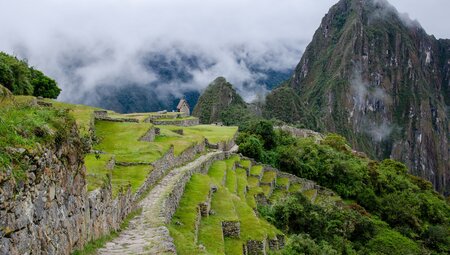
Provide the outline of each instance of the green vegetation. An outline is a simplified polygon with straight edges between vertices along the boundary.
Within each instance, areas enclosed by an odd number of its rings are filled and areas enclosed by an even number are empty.
[[[223,77],[219,77],[210,84],[200,97],[193,111],[193,115],[199,118],[201,123],[210,124],[208,123],[222,122],[227,125],[235,125],[251,117],[250,114],[244,101],[236,92],[230,83],[228,83]]]
[[[262,183],[270,183],[274,181],[276,177],[276,175],[277,175],[275,171],[265,171],[261,180]]]
[[[263,168],[261,165],[254,165],[256,166],[252,166],[252,168],[250,170],[250,174],[256,176],[260,176],[262,172]]]
[[[236,161],[240,160],[238,156],[234,156],[229,159],[222,161],[216,161],[210,168],[207,175],[199,174],[195,174],[187,185],[179,206],[175,214],[169,227],[171,235],[174,239],[177,249],[177,254],[242,254],[242,245],[248,240],[263,240],[267,237],[272,238],[282,233],[266,221],[257,217],[254,212],[251,205],[247,204],[247,199],[253,196],[250,194],[245,195],[244,191],[247,182],[247,178],[245,170],[238,168],[234,171],[232,167]],[[213,213],[207,217],[202,217],[200,223],[198,233],[198,244],[194,244],[195,234],[195,225],[197,206],[200,203],[206,201],[209,189],[213,183],[218,189],[212,196],[211,209]],[[221,222],[230,220],[236,220],[240,221],[240,225],[241,235],[239,239],[223,238]],[[224,186],[222,183],[226,171],[227,173]],[[205,250],[199,248],[200,244],[204,246]]]
[[[118,237],[122,231],[128,227],[129,223],[133,218],[142,213],[142,209],[140,208],[128,214],[120,226],[120,229],[116,231],[112,231],[111,233],[100,238],[89,242],[90,243],[86,244],[82,250],[77,250],[72,253],[72,255],[91,255],[96,254],[98,249],[104,247],[106,243],[107,243]]]
[[[75,125],[74,120],[68,115],[66,111],[56,109],[39,107],[33,107],[26,103],[21,103],[22,100],[17,100],[17,102],[11,101],[5,102],[0,105],[0,168],[3,169],[6,167],[11,166],[14,170],[13,174],[19,179],[24,177],[24,172],[27,168],[27,163],[22,158],[21,152],[16,152],[15,148],[21,148],[27,151],[33,151],[38,144],[52,146],[57,146],[68,137],[72,127]]]
[[[407,168],[401,163],[391,160],[386,160],[378,162],[353,154],[343,137],[333,134],[329,135],[320,143],[311,138],[294,138],[286,133],[279,130],[266,130],[265,133],[273,132],[272,140],[267,141],[256,128],[243,129],[237,140],[239,145],[249,143],[249,140],[256,140],[261,146],[256,158],[281,170],[315,181],[320,185],[332,189],[344,199],[353,200],[349,205],[349,211],[341,211],[342,215],[328,215],[318,205],[316,213],[323,217],[322,221],[328,224],[338,218],[341,225],[336,230],[347,234],[342,237],[350,246],[342,246],[342,239],[337,238],[335,233],[315,233],[315,228],[327,228],[314,226],[307,221],[301,224],[310,224],[310,226],[301,225],[297,222],[286,222],[282,229],[288,230],[292,234],[308,234],[318,246],[323,240],[334,249],[341,253],[347,250],[364,251],[368,253],[383,249],[379,246],[384,245],[394,254],[405,254],[395,247],[405,245],[409,247],[405,253],[416,254],[417,249],[438,253],[444,253],[450,249],[449,229],[450,221],[450,206],[445,199],[433,191],[431,183],[420,178],[407,174]],[[361,221],[375,231],[364,234],[368,237],[363,241],[356,239],[354,231],[346,228],[342,217],[349,217],[353,220]],[[305,191],[308,203],[304,202],[302,198],[297,197],[292,204],[292,208],[298,211],[298,206],[308,204],[316,190]],[[276,218],[271,222],[280,228],[279,221],[285,221],[288,208],[280,207],[283,217],[279,219],[271,213],[265,215],[270,219]],[[293,192],[301,189],[300,185],[294,184],[289,186],[289,191]],[[383,233],[392,237],[391,244],[383,237]],[[246,156],[254,151],[239,150]],[[254,181],[249,178],[249,186],[254,186]],[[365,242],[372,244],[372,246],[364,247]],[[268,210],[278,210],[276,205]],[[281,196],[280,192],[275,192],[276,196]],[[258,190],[249,190],[255,194]],[[272,146],[265,146],[268,141]],[[285,202],[284,206],[288,206],[289,202]],[[318,198],[323,201],[325,197]],[[293,219],[301,217],[296,215]]]
[[[47,98],[57,98],[61,90],[53,79],[46,76],[41,72],[31,67],[29,67],[27,62],[16,58],[0,51],[0,83],[11,91],[14,95],[26,95],[41,96]]]

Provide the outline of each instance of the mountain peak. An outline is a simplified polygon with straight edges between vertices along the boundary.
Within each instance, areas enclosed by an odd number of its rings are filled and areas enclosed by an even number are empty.
[[[394,158],[406,163],[413,174],[429,179],[440,192],[450,192],[449,180],[450,166],[448,162],[450,155],[448,148],[450,141],[447,135],[450,131],[448,122],[449,116],[446,103],[450,101],[448,82],[450,57],[447,40],[437,40],[425,32],[418,23],[401,14],[385,0],[341,0],[330,9],[323,19],[312,40],[306,49],[288,85],[297,93],[299,102],[309,110],[314,118],[305,122],[309,125],[316,122],[319,126],[306,126],[310,128],[343,134],[357,148],[376,158]],[[271,117],[282,118],[286,111],[275,104],[270,112],[275,113]],[[290,116],[293,120],[308,118],[303,111],[296,111],[298,116]],[[275,91],[267,98],[275,97],[279,91]],[[292,105],[299,104],[293,101]]]

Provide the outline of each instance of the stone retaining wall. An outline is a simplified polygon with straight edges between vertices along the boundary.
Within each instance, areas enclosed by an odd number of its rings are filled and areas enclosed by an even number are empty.
[[[168,125],[183,126],[185,127],[199,125],[199,119],[197,118],[193,119],[186,119],[176,120],[178,119],[170,120],[165,120],[151,119],[148,121],[152,123],[155,125]]]
[[[178,206],[180,200],[184,192],[185,187],[191,177],[195,173],[206,173],[213,162],[218,160],[222,160],[226,157],[223,151],[210,158],[205,162],[185,172],[182,177],[177,182],[174,186],[174,189],[168,194],[166,199],[165,199],[163,211],[164,212],[165,224],[169,224]]]
[[[135,209],[136,202],[148,188],[155,184],[171,169],[193,160],[200,153],[205,152],[205,143],[200,143],[189,148],[178,156],[174,155],[173,147],[160,159],[151,164],[154,168],[138,191],[133,195],[130,188],[114,198],[112,195],[110,182],[105,184],[103,188],[87,193],[86,172],[83,161],[82,143],[74,127],[71,135],[57,148],[42,149],[42,153],[20,156],[28,159],[30,167],[26,172],[26,182],[16,182],[12,176],[12,169],[0,170],[0,254],[69,254],[76,249],[80,249],[88,242],[99,238],[119,228],[124,218]],[[187,172],[169,195],[165,203],[166,221],[170,220],[177,207],[186,183],[194,172],[207,172],[209,167],[214,161],[223,159],[226,153],[222,152],[200,166]],[[116,163],[113,159],[107,164],[111,166]]]
[[[222,224],[222,228],[223,236],[225,237],[236,238],[240,238],[240,222],[238,221],[223,221]]]
[[[156,129],[153,127],[149,129],[139,140],[139,141],[152,142],[155,140],[156,134]]]

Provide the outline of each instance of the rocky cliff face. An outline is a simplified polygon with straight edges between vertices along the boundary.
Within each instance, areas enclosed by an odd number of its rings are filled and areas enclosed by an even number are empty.
[[[246,111],[247,107],[246,104],[240,96],[235,90],[230,83],[227,82],[225,78],[219,77],[212,82],[206,89],[200,97],[193,111],[193,115],[199,118],[201,123],[208,123],[221,122],[228,117],[226,117],[227,113],[234,115],[240,111]]]
[[[90,213],[86,209],[86,194],[85,169],[83,163],[83,156],[80,141],[77,137],[75,128],[72,135],[51,148],[40,147],[31,153],[25,150],[15,150],[16,157],[21,159],[21,163],[26,169],[25,176],[17,176],[14,170],[8,169],[0,171],[0,254],[70,254],[72,247],[79,247],[84,243],[88,232],[86,223]]]
[[[449,126],[450,84],[449,80],[450,50],[450,40],[437,40],[432,36],[427,35],[418,23],[401,16],[393,7],[383,0],[340,0],[326,15],[303,56],[287,86],[295,90],[300,101],[307,110],[299,113],[294,119],[308,119],[304,112],[315,118],[307,124],[309,128],[340,133],[346,136],[354,147],[378,158],[392,157],[406,163],[412,174],[423,177],[431,181],[439,192],[450,192],[450,171],[449,150],[450,130]],[[277,117],[276,113],[270,117]]]

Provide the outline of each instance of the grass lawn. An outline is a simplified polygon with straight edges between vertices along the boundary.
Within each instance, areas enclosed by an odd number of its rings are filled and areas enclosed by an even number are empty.
[[[145,181],[149,173],[153,170],[152,166],[146,165],[139,165],[137,166],[126,166],[128,167],[120,166],[116,166],[112,171],[112,181],[111,179],[113,190],[113,195],[118,193],[118,192],[122,186],[126,188],[129,184],[133,193],[137,191],[139,188]]]
[[[285,177],[281,177],[283,178],[277,178],[276,183],[277,186],[283,187],[287,187],[289,183],[289,178]]]
[[[235,171],[231,169],[227,169],[227,173],[226,182],[225,184],[228,190],[232,193],[236,194],[237,190],[237,184],[236,173]]]
[[[97,110],[102,110],[102,109],[94,107],[84,105],[80,105],[65,103],[50,99],[45,99],[44,101],[48,102],[53,104],[53,107],[61,109],[69,109],[71,114],[73,115],[76,120],[79,131],[81,135],[88,135],[91,127],[91,123],[93,123],[93,112]]]
[[[271,187],[268,185],[261,185],[261,187],[265,196],[268,197],[269,197],[269,195],[271,191]]]
[[[247,241],[248,240],[264,240],[266,236],[275,237],[277,233],[281,233],[281,232],[264,220],[260,218],[258,218],[252,208],[246,202],[242,200],[237,197],[236,196],[233,200],[238,215],[241,222],[241,240]]]
[[[254,165],[256,166],[252,166],[250,171],[250,175],[259,176],[261,175],[263,168],[263,166],[259,165]]]
[[[191,146],[201,143],[204,139],[204,137],[198,134],[184,133],[183,135],[173,132],[174,130],[178,130],[181,128],[178,126],[157,126],[160,130],[160,135],[156,137],[154,142],[159,144],[163,147],[171,146],[169,144],[174,144],[174,154],[177,155],[181,154],[184,151]]]
[[[275,179],[277,175],[278,174],[274,171],[265,171],[261,180],[261,183],[272,183]]]
[[[208,139],[209,143],[217,143],[223,141],[229,141],[233,138],[236,133],[238,129],[238,127],[217,126],[215,125],[199,125],[195,126],[192,126],[183,128],[185,133],[188,134],[198,134],[203,136]]]
[[[249,188],[258,187],[259,185],[259,179],[256,177],[251,176],[247,178],[247,180]]]
[[[263,191],[261,187],[252,187],[254,188],[249,188],[249,191],[247,192],[246,199],[248,205],[252,208],[256,208],[257,204],[256,205],[255,195],[262,193],[263,193]]]
[[[100,143],[93,148],[95,149],[110,153],[115,155],[117,161],[124,162],[152,162],[160,158],[169,148],[170,144],[159,143],[154,143],[139,141],[139,138],[147,132],[153,125],[149,123],[112,122],[104,121],[96,121],[95,125],[97,137],[100,137]]]
[[[111,159],[112,155],[108,154],[100,154],[100,158],[98,160],[95,156],[95,154],[88,154],[85,158],[85,163],[87,170],[87,175],[88,191],[91,191],[102,186],[107,177],[106,177],[108,173],[111,173],[111,181],[113,196],[117,195],[121,189],[126,189],[131,185],[132,192],[136,192],[138,189],[144,182],[149,173],[152,171],[152,166],[148,165],[128,166],[127,167],[121,166],[117,166],[112,170],[107,170],[106,166],[110,159]]]
[[[208,174],[216,185],[222,185],[226,171],[226,165],[225,161],[215,161],[211,166],[208,172]]]
[[[270,201],[273,203],[284,197],[285,197],[289,194],[288,193],[287,191],[283,189],[284,190],[279,189],[275,189],[272,194],[270,198]]]
[[[241,168],[237,168],[236,170],[237,184],[237,195],[243,200],[245,200],[245,190],[248,184],[247,179],[246,171],[245,170]]]
[[[244,242],[242,240],[238,239],[231,238],[225,237],[225,254],[236,255],[242,255],[243,253],[243,246]]]
[[[241,160],[240,163],[241,166],[247,169],[249,169],[251,166],[251,161],[249,160]]]
[[[209,176],[200,174],[194,174],[191,178],[189,183],[186,186],[185,191],[182,197],[178,208],[169,226],[169,230],[171,235],[174,239],[175,244],[177,248],[177,253],[181,255],[186,254],[188,255],[193,254],[200,254],[202,253],[194,242],[196,214],[198,204],[205,201],[209,192],[211,181]],[[181,223],[180,225],[175,223]]]
[[[297,184],[291,184],[289,188],[289,192],[291,193],[295,193],[296,192],[301,191],[302,185],[299,183],[295,183]]]
[[[224,254],[225,250],[225,246],[224,241],[222,230],[222,221],[238,220],[234,207],[234,204],[232,198],[233,195],[226,189],[222,186],[220,186],[217,192],[214,193],[212,198],[211,205],[211,209],[214,210],[215,214],[208,217],[204,217],[201,221],[199,235],[198,237],[199,243],[204,245],[209,254]]]

